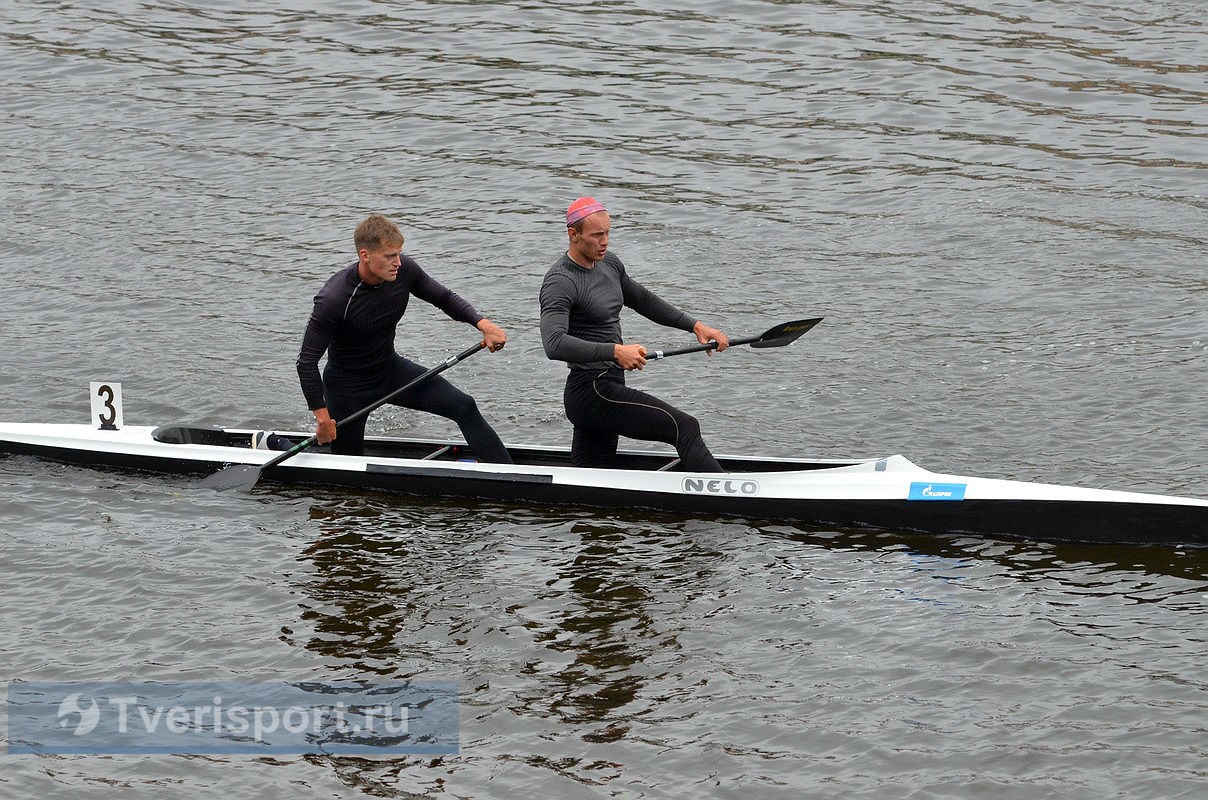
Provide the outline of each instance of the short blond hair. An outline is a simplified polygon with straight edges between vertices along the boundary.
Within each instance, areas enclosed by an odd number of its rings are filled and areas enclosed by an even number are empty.
[[[357,225],[354,234],[354,244],[358,253],[362,250],[374,251],[384,246],[392,246],[396,245],[400,247],[404,244],[404,236],[398,227],[392,222],[380,214],[373,214]]]

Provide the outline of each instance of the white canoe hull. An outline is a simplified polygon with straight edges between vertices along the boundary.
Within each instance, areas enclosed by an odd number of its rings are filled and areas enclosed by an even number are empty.
[[[1041,540],[1155,543],[1208,545],[1208,501],[1151,494],[973,477],[927,471],[901,456],[848,460],[765,459],[719,455],[727,474],[675,472],[670,457],[650,452],[630,452],[635,469],[588,469],[571,467],[566,449],[509,445],[517,465],[487,464],[464,460],[456,445],[426,440],[370,437],[366,457],[341,456],[307,450],[264,472],[267,481],[392,490],[416,495],[479,498],[532,503],[656,509],[698,515],[727,515],[758,519],[785,519],[816,525],[838,525],[939,533],[969,533]],[[262,465],[281,453],[251,449],[249,430],[130,426],[115,431],[73,424],[0,423],[0,452],[41,456],[74,463],[180,473],[208,473],[230,464]]]

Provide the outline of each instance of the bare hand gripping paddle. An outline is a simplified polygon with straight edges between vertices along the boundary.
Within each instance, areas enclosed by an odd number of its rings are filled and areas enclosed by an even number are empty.
[[[236,464],[213,474],[201,481],[201,486],[218,490],[226,490],[235,489],[247,492],[254,487],[265,470],[275,466],[317,443],[317,436],[312,436],[261,465]],[[485,348],[485,340],[457,355],[447,359],[383,398],[337,421],[336,425],[337,429],[346,423],[363,417],[410,389]]]

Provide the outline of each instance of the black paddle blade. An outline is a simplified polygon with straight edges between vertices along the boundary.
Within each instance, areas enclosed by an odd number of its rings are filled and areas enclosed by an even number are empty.
[[[255,486],[259,479],[263,467],[244,464],[239,464],[228,467],[213,474],[202,480],[198,486],[219,491],[235,490],[244,492],[249,491]]]
[[[822,321],[822,317],[783,323],[768,330],[749,346],[755,348],[761,348],[780,347],[790,344]]]

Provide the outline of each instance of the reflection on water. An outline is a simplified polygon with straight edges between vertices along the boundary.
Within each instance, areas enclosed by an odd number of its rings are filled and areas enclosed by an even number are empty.
[[[976,735],[984,750],[963,752],[965,761],[992,775],[1014,746],[1010,729],[988,724],[986,713],[1031,730],[1053,715],[1081,714],[1085,725],[1067,732],[1049,731],[1055,747],[1073,752],[1112,738],[1111,697],[1091,701],[1062,687],[1103,672],[1122,682],[1138,712],[1162,721],[1173,744],[1195,727],[1182,706],[1165,707],[1166,681],[1185,674],[1195,656],[1174,642],[1194,637],[1208,591],[1208,553],[1175,549],[1058,546],[968,538],[815,530],[786,525],[707,524],[666,514],[555,515],[486,503],[469,505],[334,493],[310,505],[317,535],[298,555],[313,568],[299,585],[301,623],[314,634],[297,640],[338,674],[385,677],[452,676],[463,683],[463,755],[439,760],[440,772],[456,784],[487,772],[508,787],[543,786],[586,791],[656,780],[665,751],[715,747],[732,754],[714,765],[715,775],[731,781],[755,773],[791,780],[806,764],[836,779],[859,780],[861,755],[885,726],[938,753]],[[375,764],[336,758],[334,771],[383,787],[432,783],[432,773],[408,759]],[[1135,674],[1134,664],[1154,648],[1165,650],[1165,676]],[[918,779],[942,779],[950,768],[924,760]],[[903,703],[902,712],[866,717],[869,704]],[[957,723],[952,713],[974,702],[985,712]],[[1192,687],[1173,692],[1194,704]]]
[[[152,680],[266,676],[374,683],[410,678],[452,679],[462,684],[462,755],[432,759],[312,758],[280,761],[262,780],[353,787],[385,796],[478,791],[588,796],[659,786],[666,797],[688,795],[704,776],[723,787],[766,781],[799,788],[821,780],[870,791],[958,781],[971,770],[1009,786],[1022,768],[1054,788],[1074,773],[1090,787],[1103,780],[1095,753],[1118,753],[1120,736],[1142,736],[1167,770],[1186,770],[1201,754],[1203,603],[1208,594],[1208,553],[1167,548],[1111,548],[763,526],[643,513],[565,514],[497,504],[420,501],[393,495],[261,488],[250,498],[202,492],[178,479],[65,467],[12,458],[0,460],[2,482],[19,498],[5,535],[12,613],[0,618],[19,676],[86,678],[121,663]],[[38,508],[92,485],[100,492],[63,517],[68,533],[40,534]],[[56,636],[30,637],[44,622],[89,645],[70,649]],[[202,766],[194,760],[163,768],[188,783]],[[867,754],[883,750],[890,763],[870,772]],[[67,674],[39,663],[51,658],[74,664]],[[34,787],[33,774],[17,771],[15,787]],[[109,774],[105,761],[81,769],[83,775]],[[1153,778],[1139,766],[1130,779],[1146,785]],[[102,535],[88,532],[92,519],[105,520]]]
[[[630,521],[576,518],[540,523],[548,531],[536,563],[519,564],[539,609],[506,605],[506,590],[515,586],[500,575],[515,558],[532,559],[527,549],[508,555],[513,546],[500,539],[499,525],[526,513],[486,507],[468,510],[441,503],[401,511],[394,504],[348,498],[312,506],[311,515],[321,533],[299,556],[314,568],[306,582],[302,616],[317,634],[302,645],[339,664],[381,675],[408,677],[457,664],[449,651],[498,634],[523,638],[543,656],[526,664],[523,671],[540,685],[529,701],[575,725],[614,718],[641,690],[641,664],[660,650],[678,647],[674,630],[663,627],[658,611],[667,591],[690,593],[708,583],[717,553],[690,537],[671,535],[636,518]],[[438,515],[442,523],[438,534],[429,515]]]

